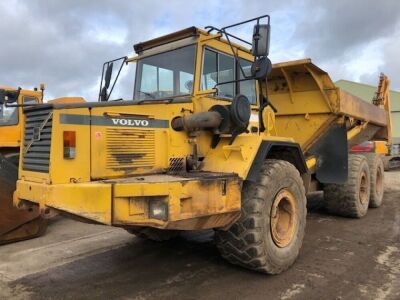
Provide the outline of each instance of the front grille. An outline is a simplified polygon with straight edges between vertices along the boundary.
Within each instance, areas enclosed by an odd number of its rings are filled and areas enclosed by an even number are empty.
[[[25,126],[24,143],[23,170],[49,173],[50,150],[51,142],[52,120],[52,108],[47,107],[45,108],[37,109],[25,112]]]
[[[107,155],[107,163],[106,168],[110,170],[126,170],[124,171],[133,170],[139,168],[153,168],[155,164],[155,134],[154,130],[134,128],[107,128],[106,133]]]

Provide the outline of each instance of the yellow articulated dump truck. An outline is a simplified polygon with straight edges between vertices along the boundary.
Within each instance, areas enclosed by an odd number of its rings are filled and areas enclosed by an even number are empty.
[[[215,229],[216,244],[223,257],[232,263],[265,273],[277,274],[290,267],[297,258],[302,244],[306,222],[306,192],[324,190],[327,209],[336,214],[358,218],[366,214],[369,206],[378,206],[382,200],[383,188],[381,179],[377,179],[364,156],[349,155],[349,148],[363,141],[387,135],[387,114],[385,110],[346,94],[334,86],[328,74],[307,59],[272,65],[268,58],[270,29],[269,16],[264,16],[221,28],[209,26],[204,30],[193,27],[135,45],[136,57],[120,59],[123,64],[137,64],[132,100],[113,101],[110,95],[116,79],[109,90],[114,60],[104,64],[99,102],[79,104],[47,104],[25,109],[26,122],[17,189],[14,195],[15,205],[22,208],[37,207],[46,215],[51,209],[98,223],[121,227],[136,235],[159,240],[171,238],[183,230]],[[231,28],[255,21],[252,42],[232,34]]]
[[[31,107],[43,103],[43,99],[44,85],[41,85],[40,92],[36,88],[33,90],[0,86],[0,192],[0,245],[36,237],[44,233],[47,227],[47,221],[42,217],[38,207],[30,207],[29,210],[20,210],[13,206],[13,194],[15,190],[18,177],[18,170],[21,142],[22,138],[21,136],[24,124],[24,120],[23,107]],[[61,98],[53,101],[56,102],[80,102],[82,98]]]

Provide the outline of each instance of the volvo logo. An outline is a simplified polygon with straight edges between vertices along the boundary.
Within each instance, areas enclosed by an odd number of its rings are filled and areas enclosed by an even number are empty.
[[[145,127],[149,126],[149,121],[144,119],[128,119],[112,118],[112,121],[114,125],[127,126]]]

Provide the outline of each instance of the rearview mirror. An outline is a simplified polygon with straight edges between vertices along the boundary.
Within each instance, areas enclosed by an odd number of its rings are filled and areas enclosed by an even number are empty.
[[[110,85],[112,73],[113,68],[113,64],[112,62],[107,64],[107,67],[104,78],[104,85],[101,90],[100,95],[100,101],[108,101],[108,97],[109,97],[108,93],[108,89]]]
[[[254,26],[253,32],[252,49],[252,53],[254,56],[259,57],[268,56],[269,52],[270,40],[270,25],[268,24],[258,24]]]
[[[105,75],[105,86],[108,90],[110,84],[113,68],[113,63],[109,63],[107,66],[106,72]]]

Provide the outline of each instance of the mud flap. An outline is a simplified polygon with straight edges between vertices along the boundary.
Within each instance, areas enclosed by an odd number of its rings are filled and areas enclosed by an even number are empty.
[[[4,156],[0,154],[0,233],[0,244],[8,243],[36,237],[43,234],[47,227],[47,221],[42,219],[40,216],[39,208],[34,208],[30,211],[17,209],[13,205],[13,194],[16,187],[16,182],[18,178],[18,167],[5,158]]]
[[[310,149],[309,153],[317,157],[316,176],[319,182],[324,183],[342,184],[346,182],[348,177],[348,152],[347,131],[344,125],[336,125],[331,128],[320,141]]]

